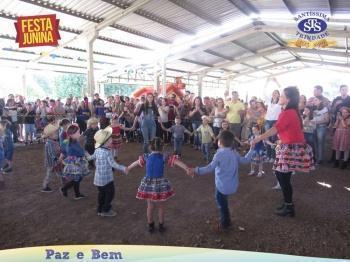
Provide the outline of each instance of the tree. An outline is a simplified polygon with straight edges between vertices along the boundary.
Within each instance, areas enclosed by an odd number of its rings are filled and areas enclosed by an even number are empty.
[[[83,91],[87,84],[87,82],[86,75],[78,74],[61,74],[55,78],[55,87],[58,97],[65,98],[72,94],[73,96],[82,97]]]

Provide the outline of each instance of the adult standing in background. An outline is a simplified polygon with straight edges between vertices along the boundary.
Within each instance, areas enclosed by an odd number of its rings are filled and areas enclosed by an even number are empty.
[[[138,114],[136,115],[140,117],[142,113],[143,117],[141,121],[141,130],[143,138],[143,149],[144,153],[149,153],[149,144],[152,139],[156,136],[156,120],[158,119],[159,115],[158,109],[155,103],[154,97],[153,94],[148,94],[146,98],[145,104],[141,104],[140,108],[137,113]]]
[[[104,104],[104,101],[100,98],[98,93],[95,93],[93,102],[92,103],[93,107],[93,111],[95,115],[99,120],[100,124],[100,128],[103,129],[108,126],[108,119],[106,119]]]
[[[224,106],[224,101],[222,98],[218,98],[216,107],[213,108],[211,112],[211,115],[213,119],[213,130],[216,137],[218,136],[220,131],[222,122],[226,119],[227,111],[227,110]]]
[[[240,139],[241,137],[241,123],[242,115],[244,114],[244,110],[245,108],[243,103],[239,100],[239,96],[237,91],[233,91],[231,101],[227,101],[225,105],[228,111],[227,115],[227,119],[230,125],[230,130],[236,137]]]
[[[201,97],[196,97],[194,100],[192,109],[189,114],[190,119],[192,123],[192,127],[193,131],[196,131],[198,129],[202,122],[202,116],[206,115],[207,113],[203,105]],[[194,137],[194,148],[198,150],[201,150],[201,143],[200,138],[198,132],[195,132]]]
[[[279,103],[280,93],[278,90],[274,90],[272,94],[272,98],[271,99],[266,101],[267,109],[267,111],[265,117],[265,122],[264,126],[265,130],[266,131],[273,127],[275,123],[276,123],[281,112],[281,106]],[[274,161],[275,157],[275,152],[274,148],[269,145],[266,145],[267,153],[267,157],[271,163]],[[268,138],[270,142],[274,143],[278,140],[276,135]]]
[[[324,159],[325,141],[326,141],[327,129],[330,121],[329,112],[328,108],[323,104],[323,101],[316,97],[313,101],[315,108],[315,109],[313,113],[313,121],[315,122],[316,126],[316,140],[317,164],[322,164]]]
[[[328,111],[330,108],[331,104],[329,99],[323,96],[323,87],[319,85],[316,85],[314,88],[314,97],[312,97],[308,100],[307,105],[313,105],[316,98],[322,102],[323,106],[327,107]]]

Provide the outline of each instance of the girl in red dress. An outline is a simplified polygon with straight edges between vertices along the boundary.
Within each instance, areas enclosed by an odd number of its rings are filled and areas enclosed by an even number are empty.
[[[293,191],[291,183],[291,176],[294,171],[307,172],[314,169],[313,152],[312,147],[305,142],[302,126],[302,122],[298,108],[300,94],[296,87],[286,87],[280,97],[279,102],[283,109],[279,116],[275,125],[263,134],[255,138],[252,142],[253,145],[272,136],[278,134],[281,142],[276,148],[276,158],[273,165],[273,169],[281,187],[284,199],[284,204],[276,210],[276,214],[280,216],[286,216],[288,215],[292,217],[295,215],[294,205],[292,199]]]
[[[130,131],[134,129],[132,128],[127,128],[123,125],[119,123],[119,119],[117,115],[114,115],[111,120],[111,125],[108,127],[111,129],[112,137],[112,142],[110,146],[110,148],[112,151],[113,157],[116,158],[118,157],[118,152],[123,142],[121,132],[121,130]]]

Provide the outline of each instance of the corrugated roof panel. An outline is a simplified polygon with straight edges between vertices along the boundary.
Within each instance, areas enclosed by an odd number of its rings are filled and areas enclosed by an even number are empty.
[[[186,0],[190,3],[194,5],[200,10],[205,13],[207,13],[214,17],[215,17],[220,20],[223,24],[234,19],[237,19],[241,17],[242,17],[246,16],[236,8],[230,1],[224,0],[200,0],[202,1],[194,0]]]
[[[296,0],[288,0],[289,5],[293,7],[296,11],[298,13],[304,12],[307,11],[319,11],[324,12],[329,14],[329,5],[328,0],[302,0],[304,1]],[[332,1],[334,0],[329,0]]]
[[[350,11],[350,1],[346,0],[331,0],[332,2],[332,6],[334,6],[334,11],[335,13],[339,13],[348,14]]]
[[[282,0],[247,0],[248,2],[261,12],[272,12],[277,11],[284,12],[288,12],[288,10],[284,4]]]
[[[73,28],[81,29],[88,25],[93,24],[86,20],[69,15],[62,13],[58,13],[50,9],[44,8],[31,4],[17,0],[5,0],[0,2],[0,10],[4,10],[19,16],[28,16],[44,14],[56,14],[56,18],[60,19],[60,25]]]
[[[252,66],[256,66],[256,67],[270,64],[272,63],[262,57],[257,57],[252,59],[251,59],[245,62],[247,64]]]
[[[174,61],[176,62],[172,62],[168,64],[167,63],[167,67],[174,69],[176,69],[186,71],[192,72],[201,70],[207,68],[207,67],[200,66],[190,63],[189,63],[182,61]]]
[[[163,48],[161,47],[167,46],[165,44],[149,39],[122,31],[120,30],[115,29],[115,28],[108,27],[100,31],[99,35],[115,39],[126,42],[144,46],[149,48],[152,49]]]
[[[243,71],[248,69],[250,68],[241,64],[237,64],[235,65],[226,67],[226,69],[228,69],[234,71],[239,71],[237,72]]]
[[[276,43],[270,38],[263,33],[261,32],[256,32],[258,33],[251,34],[235,41],[238,44],[248,48],[254,51],[256,51],[272,46],[276,45]]]
[[[225,56],[234,58],[237,57],[241,56],[246,53],[246,50],[235,45],[230,42],[231,43],[226,43],[222,45],[209,49],[211,50]]]
[[[166,40],[173,41],[179,36],[184,35],[173,29],[167,27],[135,14],[131,14],[118,21],[118,24],[140,31],[162,38]]]
[[[204,52],[199,52],[201,53],[197,53],[189,56],[184,57],[187,59],[194,60],[202,63],[211,64],[216,64],[216,63],[224,61],[225,60],[221,58]]]
[[[279,52],[278,52],[271,54],[267,56],[266,57],[276,62],[282,61],[285,60],[291,59],[294,57],[287,51],[281,51]]]
[[[170,2],[162,0],[153,0],[140,9],[147,11],[178,25],[192,31],[196,32],[212,26],[205,21],[195,15],[176,5]]]

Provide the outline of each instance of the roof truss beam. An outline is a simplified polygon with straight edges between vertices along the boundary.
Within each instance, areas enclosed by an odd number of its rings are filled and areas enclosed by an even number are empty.
[[[98,36],[97,39],[121,45],[135,48],[143,50],[152,50],[148,48],[140,45],[135,44],[122,41],[107,37],[102,36]],[[76,29],[65,27],[66,26],[61,26],[60,25],[59,30],[62,31],[79,35],[80,34],[84,31]],[[0,17],[7,18],[5,19],[17,20],[18,16],[18,15],[13,14],[9,13],[5,13],[1,11],[0,12]]]
[[[241,48],[246,50],[253,54],[257,54],[257,52],[249,48],[235,40],[233,41],[232,42],[232,43],[240,47]],[[274,63],[276,62],[264,56],[261,57],[268,61],[272,63]]]
[[[284,4],[290,13],[294,16],[297,12],[296,8],[288,1],[290,0],[282,0]]]
[[[181,58],[183,59],[179,59],[182,61],[198,65],[208,67],[213,67],[213,65],[201,62],[196,61],[189,59],[185,58]]]
[[[217,26],[221,24],[221,22],[217,19],[203,12],[198,8],[191,3],[186,1],[187,0],[167,0],[174,4],[191,13],[202,19],[207,22],[213,25]]]
[[[259,10],[258,10],[251,4],[247,1],[243,0],[229,0],[235,7],[243,13],[248,16],[252,14],[259,14]]]
[[[194,35],[195,31],[187,29],[170,21],[152,13],[145,10],[139,9],[135,11],[134,12],[134,13],[154,22],[155,22],[167,27],[183,33],[185,34]],[[110,0],[102,0],[102,1],[118,7],[118,8],[125,9],[129,8],[132,5],[128,3],[124,3],[120,1]]]
[[[76,17],[92,22],[96,23],[100,23],[103,22],[103,19],[94,16],[75,10],[68,9],[58,4],[39,0],[19,0],[21,1],[38,6],[49,9]],[[132,34],[159,42],[164,43],[171,43],[170,41],[150,35],[121,25],[115,24],[110,26],[114,28],[131,34]]]

